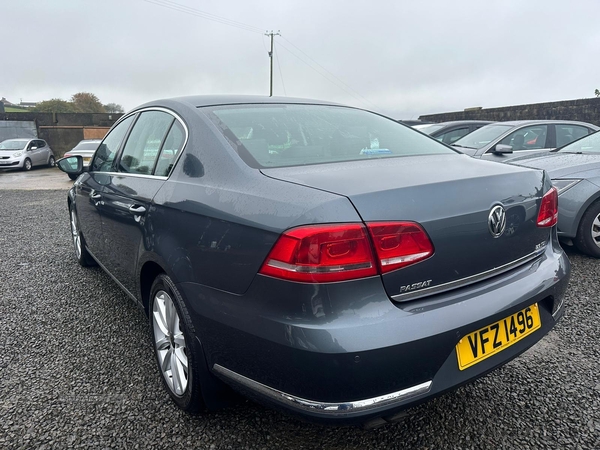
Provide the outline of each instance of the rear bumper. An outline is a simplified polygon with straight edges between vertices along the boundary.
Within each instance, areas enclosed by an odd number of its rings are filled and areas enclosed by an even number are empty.
[[[250,397],[313,419],[331,422],[363,422],[375,417],[386,417],[482,376],[509,361],[533,345],[552,329],[563,312],[563,299],[569,276],[569,261],[554,241],[539,258],[502,275],[459,289],[418,300],[394,304],[385,293],[379,277],[319,286],[286,283],[259,275],[244,295],[236,296],[191,283],[178,285],[190,303],[193,319],[202,340],[208,364],[215,374]],[[541,328],[515,344],[467,369],[459,371],[455,347],[461,337],[533,304],[539,303]]]

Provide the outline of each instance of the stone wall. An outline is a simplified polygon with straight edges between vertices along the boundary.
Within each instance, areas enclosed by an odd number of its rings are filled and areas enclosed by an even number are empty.
[[[421,115],[419,119],[424,121],[439,122],[462,120],[485,120],[500,121],[523,120],[573,120],[587,122],[600,126],[600,98],[589,98],[576,100],[542,103],[483,109],[471,108],[467,110],[454,112]]]

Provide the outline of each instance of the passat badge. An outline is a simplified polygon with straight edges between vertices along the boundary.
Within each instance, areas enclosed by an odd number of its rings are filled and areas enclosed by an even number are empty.
[[[500,237],[504,233],[506,226],[506,214],[504,209],[501,205],[497,205],[491,209],[488,219],[488,224],[489,230],[493,237],[496,238]]]

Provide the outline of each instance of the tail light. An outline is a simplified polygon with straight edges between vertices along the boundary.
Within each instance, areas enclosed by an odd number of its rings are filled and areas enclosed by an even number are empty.
[[[412,222],[384,223],[369,223],[368,226],[379,261],[381,273],[385,273],[423,260],[429,257],[433,254],[433,246],[429,238],[420,225]]]
[[[538,214],[537,223],[537,227],[550,227],[554,226],[557,222],[558,218],[558,193],[556,188],[552,187],[543,197],[541,203],[540,209]]]
[[[366,277],[388,272],[421,261],[433,254],[433,247],[427,235],[419,225],[411,222],[384,222],[368,224],[366,228],[363,224],[344,224],[308,226],[291,229],[282,234],[267,257],[259,273],[287,280],[313,283],[342,281]]]
[[[343,225],[324,225],[301,227],[286,231],[279,239],[269,254],[260,271],[262,274],[295,281],[312,282],[328,282],[339,281],[376,275],[377,271],[366,229],[360,224],[347,224]]]

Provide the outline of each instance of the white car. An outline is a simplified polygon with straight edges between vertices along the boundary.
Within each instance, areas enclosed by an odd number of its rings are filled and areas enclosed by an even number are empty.
[[[9,139],[4,141],[0,142],[0,168],[22,169],[26,171],[31,170],[31,167],[45,165],[53,168],[55,164],[55,157],[53,152],[49,145],[44,140],[38,139]]]

